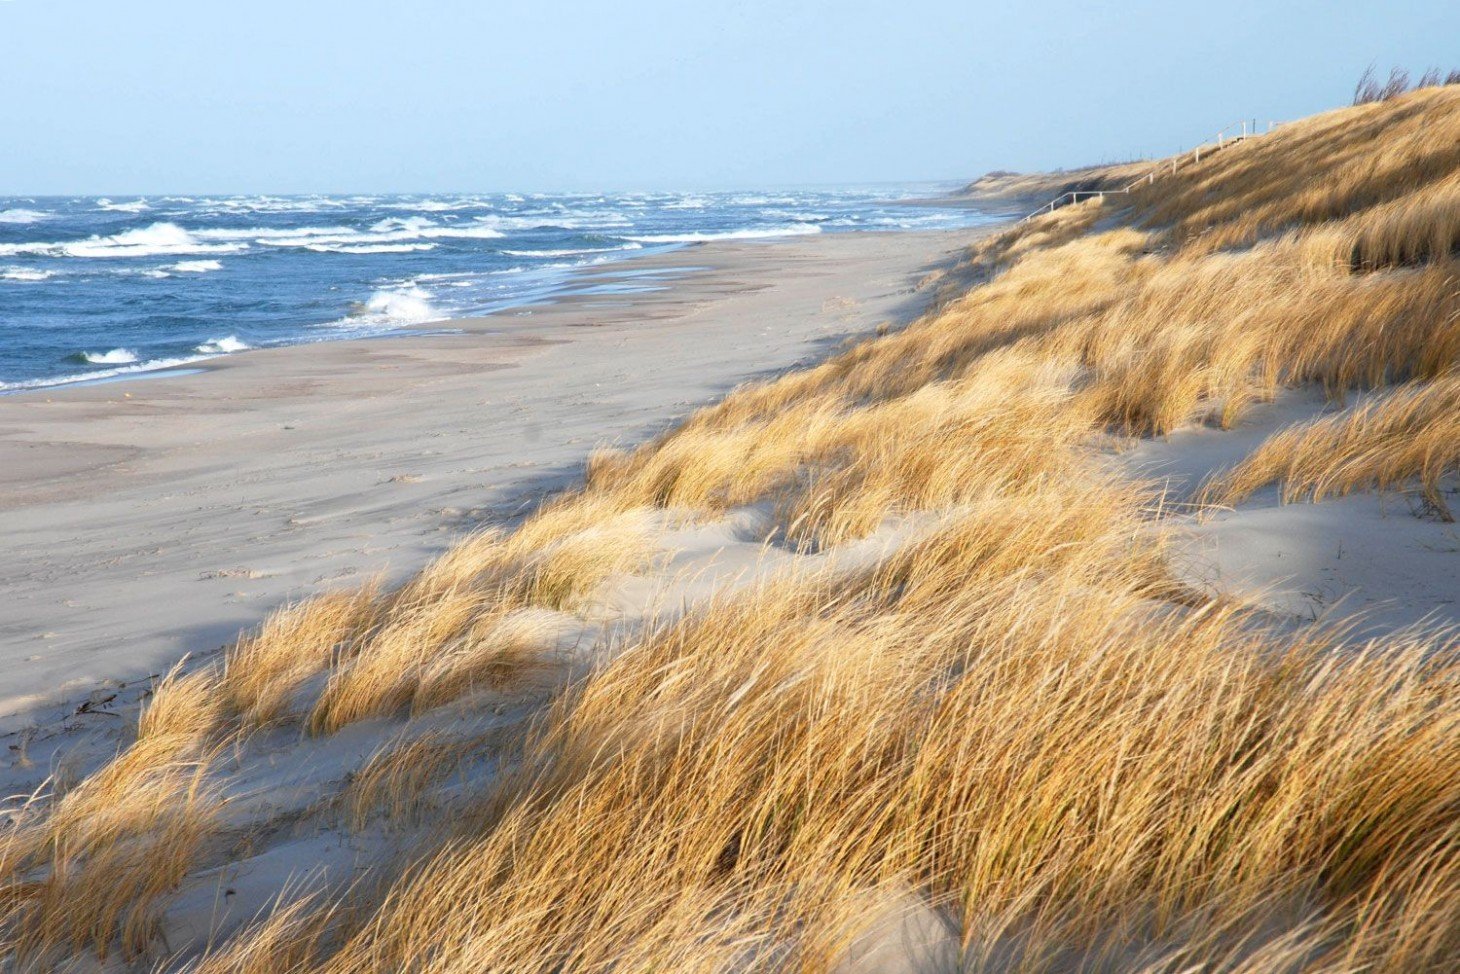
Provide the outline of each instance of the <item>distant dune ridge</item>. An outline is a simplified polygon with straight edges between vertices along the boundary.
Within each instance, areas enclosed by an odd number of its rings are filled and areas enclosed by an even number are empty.
[[[1460,646],[1442,601],[1415,605],[1414,624],[1349,622],[1345,605],[1303,619],[1262,584],[1230,585],[1199,570],[1203,533],[1369,494],[1388,519],[1364,538],[1375,548],[1408,530],[1460,552],[1452,524],[1460,481],[1460,90],[1448,87],[1330,112],[1178,165],[1133,194],[1061,208],[974,245],[924,317],[775,380],[743,387],[637,450],[598,452],[580,489],[552,498],[515,529],[475,534],[398,589],[367,585],[286,608],[232,648],[220,665],[180,670],[157,685],[130,747],[89,775],[66,775],[15,809],[2,846],[4,936],[20,968],[49,969],[88,956],[204,972],[729,971],[1452,971],[1460,958]]]

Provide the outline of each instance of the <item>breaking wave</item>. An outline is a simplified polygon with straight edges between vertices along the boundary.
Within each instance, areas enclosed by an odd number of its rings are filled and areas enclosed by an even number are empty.
[[[243,244],[206,244],[192,234],[173,223],[160,222],[108,236],[95,235],[84,240],[67,242],[36,242],[0,245],[0,255],[16,256],[20,255],[89,258],[117,258],[236,252],[246,248]]]
[[[320,253],[358,254],[376,254],[422,252],[434,249],[437,245],[433,243],[371,244],[345,245],[333,245],[316,243],[302,244],[309,251]]]
[[[50,218],[50,213],[29,209],[15,208],[11,209],[0,210],[0,224],[29,224]]]
[[[49,279],[56,275],[52,271],[21,267],[0,268],[0,279],[19,282],[37,282]]]
[[[138,213],[152,208],[144,198],[120,203],[116,203],[106,198],[97,199],[97,207],[105,211],[129,213]]]
[[[364,333],[442,319],[448,316],[431,304],[429,292],[413,284],[376,290],[366,300],[354,303],[344,318],[329,322],[323,326]]]
[[[117,348],[104,352],[82,352],[77,355],[80,360],[90,364],[109,365],[126,364],[138,362],[136,352],[123,348]]]
[[[250,349],[252,346],[231,335],[201,343],[195,347],[195,351],[202,354],[226,354]]]
[[[420,288],[411,288],[401,291],[376,291],[364,304],[365,313],[381,316],[391,321],[410,322],[426,321],[441,316],[429,303],[429,294]]]
[[[214,229],[196,231],[196,237],[202,240],[252,243],[272,247],[294,247],[319,252],[354,253],[401,253],[430,249],[435,245],[424,241],[447,240],[493,239],[505,236],[501,229],[480,221],[462,224],[439,224],[429,218],[416,216],[405,218],[392,217],[378,221],[365,230],[342,226],[283,228]],[[380,249],[346,249],[367,247]]]

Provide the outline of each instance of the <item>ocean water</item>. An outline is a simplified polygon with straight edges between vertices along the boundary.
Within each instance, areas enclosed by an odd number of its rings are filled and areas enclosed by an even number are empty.
[[[110,198],[0,197],[0,393],[177,367],[254,348],[388,334],[406,325],[498,311],[542,301],[572,289],[576,270],[711,240],[774,238],[804,234],[964,227],[991,221],[991,213],[898,202],[937,191],[930,186],[884,186],[871,189],[737,193],[649,193],[554,195],[259,196]]]

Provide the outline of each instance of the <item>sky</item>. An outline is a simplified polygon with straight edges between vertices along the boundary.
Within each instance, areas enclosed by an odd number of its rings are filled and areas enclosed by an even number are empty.
[[[566,191],[743,188],[971,178],[991,169],[1034,170],[1164,154],[1195,144],[1236,119],[1282,120],[1345,104],[1366,65],[1460,68],[1460,2],[1246,0],[1103,3],[948,0],[705,0],[588,2],[495,0],[0,0],[0,195],[54,194]]]

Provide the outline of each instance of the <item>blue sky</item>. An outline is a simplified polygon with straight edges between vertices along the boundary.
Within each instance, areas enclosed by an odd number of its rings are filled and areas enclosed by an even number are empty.
[[[0,0],[0,193],[315,192],[680,189],[967,178],[992,168],[1047,168],[1170,152],[1237,118],[1284,119],[1343,104],[1366,64],[1460,67],[1460,3],[1288,2],[979,3],[968,0],[721,2],[377,0]]]

